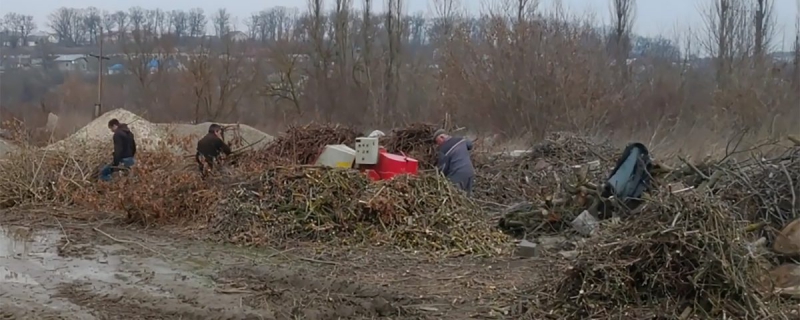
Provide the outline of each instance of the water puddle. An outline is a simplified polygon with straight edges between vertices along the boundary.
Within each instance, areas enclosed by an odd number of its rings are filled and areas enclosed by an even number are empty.
[[[16,283],[30,285],[40,285],[33,278],[28,275],[24,274],[20,274],[9,269],[3,266],[4,267],[0,267],[0,282],[11,283]]]
[[[30,254],[35,252],[44,253],[48,242],[56,243],[59,239],[57,235],[44,233],[34,234],[29,227],[14,227],[8,228],[0,227],[0,258],[28,258]]]
[[[107,265],[100,264],[93,259],[88,260],[67,258],[60,257],[57,252],[57,247],[62,234],[53,230],[42,230],[34,231],[26,227],[0,227],[0,283],[17,283],[35,285],[52,281],[54,277],[61,277],[67,279],[94,278],[112,278],[113,274]]]
[[[0,311],[0,316],[11,307],[34,310],[40,314],[54,312],[85,315],[79,319],[92,319],[87,309],[104,310],[104,305],[93,305],[96,301],[83,305],[74,301],[88,301],[86,297],[121,297],[134,295],[170,310],[179,306],[183,308],[192,308],[196,302],[202,305],[216,304],[221,309],[236,304],[239,298],[216,295],[214,280],[206,272],[214,267],[213,261],[204,255],[185,252],[157,257],[131,253],[129,247],[121,244],[75,243],[69,245],[90,246],[91,252],[80,256],[62,256],[58,254],[63,232],[57,229],[35,230],[26,227],[0,226]],[[81,286],[91,290],[91,294],[80,292],[68,293],[76,296],[75,300],[63,297],[57,297],[65,286]],[[23,312],[14,318],[30,318],[30,314]],[[184,259],[175,259],[178,255]]]

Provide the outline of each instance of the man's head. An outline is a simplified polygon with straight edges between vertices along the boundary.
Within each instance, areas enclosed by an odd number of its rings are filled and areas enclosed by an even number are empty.
[[[433,137],[434,142],[438,145],[442,144],[450,138],[450,137],[446,132],[444,129],[439,129],[434,132]]]
[[[113,133],[120,125],[120,123],[118,119],[114,118],[115,119],[111,119],[108,123],[108,127]]]
[[[212,124],[209,126],[208,133],[210,133],[219,136],[221,139],[222,131],[222,127],[218,124]]]

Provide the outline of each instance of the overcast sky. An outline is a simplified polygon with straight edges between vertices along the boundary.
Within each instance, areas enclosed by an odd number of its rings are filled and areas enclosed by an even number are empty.
[[[135,6],[146,8],[160,8],[164,10],[187,9],[194,7],[201,7],[207,12],[211,12],[223,6],[241,21],[252,13],[269,7],[278,6],[293,7],[305,10],[306,0],[230,0],[226,1],[210,0],[86,0],[36,0],[31,2],[8,0],[0,0],[0,13],[17,12],[34,16],[41,29],[46,27],[47,15],[60,6],[86,7],[93,6],[103,10],[113,11]],[[713,0],[637,0],[637,14],[634,28],[637,33],[650,36],[660,34],[672,37],[677,31],[684,32],[687,28],[702,29],[703,21],[697,7],[706,4]],[[790,48],[795,32],[795,20],[800,0],[775,0],[775,18],[777,25],[775,47]],[[608,21],[609,9],[608,0],[562,0],[565,6],[575,14],[583,15],[592,12],[600,22]],[[406,0],[408,13],[421,12],[433,14],[432,0]],[[460,2],[469,12],[476,13],[486,7],[486,3],[503,1],[477,0],[461,0]],[[551,6],[554,0],[541,0],[541,7],[545,9]],[[359,6],[364,0],[352,0]],[[375,4],[385,2],[385,0],[373,0]],[[326,0],[327,4],[333,0]]]

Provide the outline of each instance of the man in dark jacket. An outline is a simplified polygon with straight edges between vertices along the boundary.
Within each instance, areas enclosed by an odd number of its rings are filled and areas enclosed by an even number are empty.
[[[471,194],[473,185],[475,172],[470,157],[470,152],[473,147],[473,143],[469,140],[463,137],[452,137],[443,130],[439,129],[433,135],[434,140],[438,147],[437,169],[450,181],[469,194]]]
[[[134,165],[135,163],[134,157],[136,152],[136,146],[134,134],[130,130],[127,124],[121,123],[117,119],[113,119],[108,122],[108,127],[113,133],[113,142],[114,146],[113,159],[111,164],[104,167],[100,173],[100,179],[104,181],[110,181],[113,173],[114,172],[119,170],[121,166],[128,169]]]
[[[199,166],[201,173],[205,174],[204,161],[208,166],[209,170],[213,169],[213,164],[221,153],[227,155],[231,155],[231,148],[223,141],[223,131],[221,126],[217,124],[211,124],[206,135],[198,141],[197,147],[196,160]]]

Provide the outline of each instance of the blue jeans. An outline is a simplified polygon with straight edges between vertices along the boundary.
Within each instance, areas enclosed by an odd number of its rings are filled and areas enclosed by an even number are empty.
[[[104,181],[110,181],[114,172],[120,170],[110,165],[106,165],[101,169],[100,174],[100,179]],[[128,169],[134,165],[135,161],[133,157],[129,157],[122,159],[119,165],[124,167]]]

